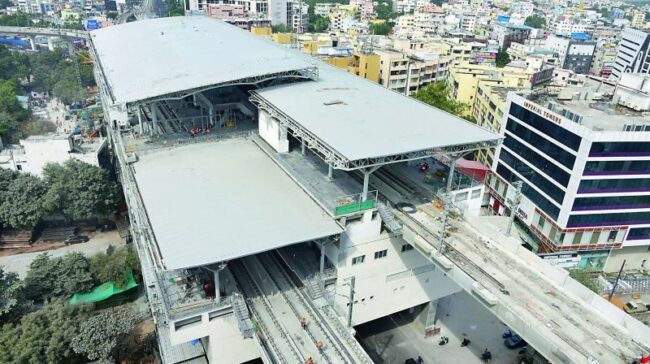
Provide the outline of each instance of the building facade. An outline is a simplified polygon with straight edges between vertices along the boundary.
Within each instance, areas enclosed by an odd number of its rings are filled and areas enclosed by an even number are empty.
[[[620,79],[623,73],[650,73],[650,55],[649,51],[650,45],[650,35],[646,32],[632,28],[625,28],[622,33],[621,39],[614,64],[612,68],[612,77],[616,79]]]
[[[531,94],[527,97],[511,93],[508,97],[509,105],[501,126],[504,142],[496,151],[491,175],[485,181],[491,193],[490,208],[499,215],[510,209],[515,198],[514,181],[522,181],[522,199],[515,214],[540,241],[539,252],[545,253],[566,252],[581,255],[580,267],[615,271],[620,267],[621,259],[627,259],[626,269],[643,269],[646,265],[650,234],[650,175],[650,126],[647,119],[634,114],[617,115],[599,111],[609,105],[596,99],[561,102]]]

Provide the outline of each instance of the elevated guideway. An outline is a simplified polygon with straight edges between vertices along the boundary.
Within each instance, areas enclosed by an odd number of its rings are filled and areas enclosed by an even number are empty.
[[[441,242],[440,233],[443,228],[443,217],[441,211],[435,209],[431,202],[424,202],[420,196],[395,193],[409,185],[408,180],[389,173],[377,174],[370,182],[386,198],[392,203],[407,202],[415,206],[416,210],[407,212],[397,208],[389,208],[395,220],[402,224],[402,237],[441,269],[453,280],[491,311],[503,322],[519,334],[541,354],[553,363],[627,363],[641,353],[648,352],[648,335],[642,336],[643,325],[632,327],[635,323],[630,320],[630,326],[625,327],[591,305],[583,298],[578,298],[571,292],[540,272],[533,262],[540,260],[524,249],[512,251],[506,247],[513,239],[493,230],[487,235],[477,229],[466,220],[449,218],[446,231],[451,235]],[[595,302],[604,300],[594,296]],[[412,191],[417,189],[411,181]],[[565,277],[565,282],[571,278]]]
[[[67,38],[88,38],[88,31],[59,28],[46,28],[30,27],[8,26],[0,26],[0,34],[5,35],[26,35],[33,36],[37,35],[48,36],[57,36]]]
[[[356,341],[349,330],[341,328],[340,322],[325,317],[307,295],[303,288],[296,285],[273,252],[269,252],[243,258],[230,264],[231,269],[240,289],[244,295],[254,319],[258,324],[258,335],[265,343],[276,363],[303,363],[310,357],[318,363],[371,363],[371,360]],[[306,328],[301,328],[300,319],[305,318],[307,323]],[[323,344],[322,353],[318,350],[316,344],[320,340]]]

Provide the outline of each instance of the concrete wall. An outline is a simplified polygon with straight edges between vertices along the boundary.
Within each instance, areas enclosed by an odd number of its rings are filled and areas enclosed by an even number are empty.
[[[289,143],[287,137],[287,131],[282,128],[274,119],[269,116],[267,112],[260,110],[259,115],[259,127],[258,125],[259,134],[263,139],[279,153],[286,153],[289,149]]]
[[[195,323],[182,327],[176,331],[174,328],[174,322],[170,323],[170,340],[173,345],[177,345],[201,338],[207,338],[206,342],[208,343],[206,350],[210,362],[219,363],[230,363],[234,364],[252,360],[261,356],[253,339],[244,339],[232,314],[218,317],[210,320],[207,313],[204,313],[200,322]]]
[[[606,272],[617,272],[625,259],[625,270],[650,270],[650,247],[646,245],[643,246],[625,246],[621,249],[612,250],[603,269]]]
[[[347,310],[349,287],[344,285],[349,277],[355,276],[355,303],[353,309],[353,323],[357,325],[460,291],[460,287],[448,279],[415,249],[402,251],[404,245],[409,245],[400,237],[391,236],[385,233],[379,234],[377,224],[381,222],[379,216],[371,221],[350,223],[346,232],[341,239],[341,252],[338,263],[338,278],[336,290],[339,295],[335,298],[340,309]],[[352,265],[352,258],[365,255],[364,262]],[[386,256],[375,259],[375,253],[386,250]]]

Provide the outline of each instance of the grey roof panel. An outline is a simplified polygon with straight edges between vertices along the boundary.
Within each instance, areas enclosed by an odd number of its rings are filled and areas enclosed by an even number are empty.
[[[498,135],[467,121],[411,98],[389,90],[379,85],[350,74],[344,71],[319,62],[319,78],[317,82],[304,82],[278,86],[255,91],[257,94],[315,135],[319,139],[351,161],[363,159],[391,156],[437,148],[498,140]]]
[[[341,233],[343,229],[323,210],[262,151],[251,141],[244,138],[187,146],[145,155],[134,165],[136,180],[146,208],[166,269],[175,269],[199,266],[232,259]]]
[[[253,36],[249,33],[221,21],[205,17],[169,17],[139,21],[96,30],[90,33],[96,51],[116,103],[127,103],[149,98],[235,80],[275,73],[297,70],[313,67],[307,60],[289,56],[286,51],[266,40]]]

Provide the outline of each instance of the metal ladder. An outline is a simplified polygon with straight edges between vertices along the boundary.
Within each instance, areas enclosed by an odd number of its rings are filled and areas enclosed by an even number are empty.
[[[379,214],[383,221],[386,227],[392,232],[398,234],[402,232],[402,225],[398,222],[390,208],[383,203],[377,202],[376,206]]]
[[[311,299],[314,300],[323,297],[323,291],[322,286],[320,282],[321,280],[318,274],[314,274],[307,277],[307,285],[306,285],[308,293]]]

